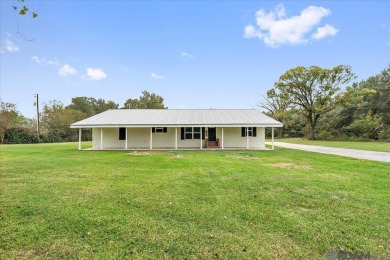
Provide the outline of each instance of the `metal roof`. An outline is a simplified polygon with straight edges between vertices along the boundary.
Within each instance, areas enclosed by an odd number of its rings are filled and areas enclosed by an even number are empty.
[[[224,126],[228,127],[237,126],[255,126],[278,127],[283,127],[282,123],[273,119],[266,115],[254,109],[117,109],[113,110],[108,110],[104,112],[72,124],[70,128],[116,127],[120,126],[135,127],[168,126]]]

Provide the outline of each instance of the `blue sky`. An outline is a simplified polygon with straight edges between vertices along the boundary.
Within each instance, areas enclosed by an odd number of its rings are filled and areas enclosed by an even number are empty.
[[[328,68],[342,64],[350,65],[360,81],[379,72],[390,64],[390,1],[184,1],[26,1],[26,5],[40,16],[36,19],[16,15],[12,9],[13,1],[1,0],[0,36],[1,50],[0,84],[1,90],[0,94],[3,101],[16,103],[19,111],[26,116],[35,117],[34,94],[39,93],[41,103],[56,99],[68,105],[72,97],[89,96],[113,100],[121,105],[129,98],[138,98],[144,89],[164,96],[166,106],[170,108],[253,108],[284,72],[293,67],[317,65]]]

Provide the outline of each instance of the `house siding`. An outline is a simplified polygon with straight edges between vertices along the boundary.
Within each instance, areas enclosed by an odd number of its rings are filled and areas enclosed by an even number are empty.
[[[92,143],[93,149],[125,149],[125,140],[119,140],[119,128],[103,128],[103,147],[101,147],[101,128],[93,128],[93,139]],[[150,149],[150,128],[127,128],[127,145],[128,149]],[[228,148],[247,149],[247,138],[241,136],[241,127],[224,127],[224,148]],[[175,149],[175,127],[167,128],[167,133],[152,133],[152,149],[162,149],[164,148]],[[180,134],[181,128],[177,127],[177,145],[178,149],[199,149],[202,142],[202,148],[205,148],[205,140],[200,141],[199,139],[191,140],[181,140],[181,136]],[[248,137],[249,141],[249,149],[265,149],[265,131],[264,127],[257,127],[257,137]],[[221,148],[222,142],[222,128],[217,127],[216,132],[216,137],[219,139]]]
[[[247,137],[242,137],[241,134],[241,127],[236,127],[234,128],[224,128],[224,148],[246,148],[247,146]],[[265,149],[265,128],[263,127],[257,127],[257,133],[256,137],[252,137],[250,136],[248,137],[249,141],[249,148],[252,149]],[[221,128],[217,128],[217,138],[219,138],[221,144],[222,138],[222,130]]]

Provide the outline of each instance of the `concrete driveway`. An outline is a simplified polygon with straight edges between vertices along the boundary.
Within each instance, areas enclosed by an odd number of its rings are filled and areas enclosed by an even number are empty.
[[[274,142],[274,145],[280,147],[294,149],[307,151],[321,153],[326,154],[330,154],[360,159],[377,161],[384,162],[390,162],[390,152],[382,152],[362,150],[352,149],[339,148],[319,146],[309,145],[294,144],[281,142]],[[266,142],[266,144],[271,145],[271,142]]]

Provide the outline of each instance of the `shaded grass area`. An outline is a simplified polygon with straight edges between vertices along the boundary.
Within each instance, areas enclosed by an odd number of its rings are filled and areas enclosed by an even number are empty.
[[[301,138],[279,138],[274,140],[277,142],[282,142],[299,144],[312,145],[331,147],[342,148],[355,149],[366,150],[386,152],[390,152],[390,142],[384,142],[374,141],[370,142],[356,141],[335,141],[313,140],[309,140]],[[271,140],[266,140],[269,141]]]
[[[239,258],[324,259],[327,250],[331,249],[390,254],[390,168],[388,164],[278,148],[274,151],[205,151],[123,152],[115,151],[79,152],[75,143],[62,144],[1,145],[0,220],[0,255],[6,258],[156,258],[194,257],[199,258]]]

